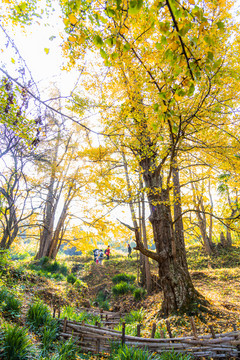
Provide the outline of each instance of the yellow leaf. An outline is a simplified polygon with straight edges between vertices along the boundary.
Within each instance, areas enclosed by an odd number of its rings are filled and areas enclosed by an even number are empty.
[[[74,16],[76,15],[70,14],[69,16],[69,20],[72,25],[75,25],[78,21],[76,17]]]
[[[64,20],[63,18],[63,22],[65,25],[66,27],[69,23],[69,19],[65,18]]]
[[[189,2],[191,5],[195,5],[195,1],[193,0],[189,0]]]
[[[72,42],[74,42],[78,39],[76,37],[71,35],[72,36],[69,36],[68,40]]]
[[[175,94],[174,97],[177,101],[181,100],[183,98],[177,94]]]
[[[162,106],[162,111],[165,112],[167,111],[168,107],[165,105]]]
[[[173,51],[177,49],[179,46],[177,42],[173,42],[170,46],[170,47]]]

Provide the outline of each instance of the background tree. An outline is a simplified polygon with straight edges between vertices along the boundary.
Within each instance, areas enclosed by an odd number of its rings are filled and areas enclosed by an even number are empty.
[[[64,131],[64,124],[59,122],[59,120],[49,115],[48,122],[48,136],[52,140],[43,141],[39,147],[39,153],[35,155],[36,161],[38,164],[38,177],[41,173],[42,180],[44,178],[41,188],[42,195],[44,200],[43,203],[44,208],[39,241],[39,249],[36,257],[39,258],[46,256],[50,258],[55,258],[61,245],[65,230],[65,227],[71,202],[77,196],[82,185],[81,174],[77,163],[76,150],[76,140],[73,139],[73,133],[66,129]],[[40,148],[42,151],[40,154]]]
[[[0,198],[1,204],[0,208],[1,220],[1,236],[0,247],[3,249],[9,249],[19,233],[20,229],[25,227],[28,219],[36,210],[36,205],[33,201],[34,194],[34,190],[27,176],[27,169],[30,163],[30,154],[26,154],[26,149],[23,145],[22,140],[15,135],[14,131],[8,129],[5,125],[1,125],[2,134],[1,137],[1,142],[5,144],[5,149],[8,149],[7,154],[1,156],[1,167],[2,169],[0,177]]]

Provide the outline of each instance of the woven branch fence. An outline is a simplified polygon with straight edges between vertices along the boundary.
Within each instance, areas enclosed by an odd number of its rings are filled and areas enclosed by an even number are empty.
[[[138,336],[130,336],[125,334],[125,323],[122,324],[122,331],[117,331],[107,327],[101,327],[100,324],[90,325],[69,320],[65,319],[59,319],[61,331],[60,336],[64,339],[73,338],[84,352],[90,352],[98,354],[110,353],[111,342],[116,342],[130,346],[147,349],[151,352],[160,353],[173,350],[176,352],[192,354],[196,357],[227,358],[240,358],[240,331],[237,331],[234,325],[234,331],[222,334],[215,334],[212,326],[209,327],[211,331],[211,335],[201,335],[197,334],[194,319],[190,317],[193,335],[191,336],[174,338],[171,333],[170,324],[166,320],[169,338],[164,338],[162,332],[162,338],[158,339],[154,338],[156,330],[156,324],[152,325],[151,338],[145,338],[140,336],[140,324],[137,329]],[[113,319],[108,314],[107,318],[111,327]]]

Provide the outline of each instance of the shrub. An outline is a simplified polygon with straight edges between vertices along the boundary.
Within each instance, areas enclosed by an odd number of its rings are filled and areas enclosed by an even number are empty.
[[[4,267],[3,268],[9,263],[9,258],[10,258],[9,254],[9,250],[0,250],[0,267]]]
[[[86,283],[79,279],[77,279],[74,284],[74,287],[79,290],[83,290],[88,288],[88,285]]]
[[[98,304],[99,308],[103,308],[101,309],[108,311],[110,308],[109,302],[107,301],[107,297],[108,293],[101,290],[102,291],[99,291],[97,296],[95,300]]]
[[[33,263],[29,265],[30,268],[34,270],[38,271],[39,276],[43,276],[51,278],[56,278],[54,277],[58,274],[59,275],[67,276],[68,272],[68,269],[66,264],[61,264],[55,260],[54,262],[50,262],[52,261],[47,257],[42,257],[37,263]]]
[[[51,277],[56,280],[58,281],[62,281],[66,279],[65,278],[64,275],[60,273],[55,273],[57,274],[52,274],[52,276]]]
[[[13,319],[19,316],[20,314],[22,304],[20,300],[16,298],[15,297],[15,296],[11,294],[7,294],[4,301],[2,308],[2,310],[4,314],[4,316],[9,317]]]
[[[114,284],[117,284],[121,282],[131,283],[135,283],[134,282],[136,278],[134,275],[130,275],[125,273],[120,273],[122,274],[118,274],[113,277],[112,280]]]
[[[159,360],[189,360],[193,359],[193,356],[189,354],[184,354],[173,351],[165,351],[167,352],[162,352],[159,358]]]
[[[43,257],[39,260],[39,265],[43,266],[47,264],[47,262],[48,264],[50,260],[49,257],[45,256]]]
[[[48,324],[51,320],[52,319],[50,311],[47,305],[46,305],[41,301],[40,301],[30,305],[30,306],[27,313],[27,322],[32,330],[35,331],[39,331],[41,326]]]
[[[185,354],[174,352],[176,351],[170,351],[162,352],[161,354],[157,354],[151,353],[146,349],[142,349],[133,347],[128,347],[125,345],[118,348],[117,348],[113,351],[111,359],[114,360],[189,360],[194,358],[190,355]]]
[[[20,260],[24,260],[30,256],[28,252],[21,253],[11,252],[10,256],[13,261]]]
[[[124,317],[124,320],[126,324],[141,323],[144,319],[145,314],[143,309],[139,309],[141,310],[133,310],[128,314]]]
[[[65,342],[58,345],[56,349],[56,352],[58,353],[58,357],[57,355],[56,360],[75,360],[77,359],[77,355],[79,351],[79,348],[73,340],[71,337],[70,339]]]
[[[4,301],[9,294],[8,290],[7,288],[3,286],[2,288],[1,286],[0,293],[0,304]]]
[[[109,311],[110,307],[110,305],[108,301],[106,300],[104,301],[100,303],[99,302],[99,307],[104,310],[107,311]]]
[[[132,285],[122,281],[123,282],[118,283],[114,286],[112,287],[112,291],[115,296],[118,296],[126,294],[130,292],[133,292],[135,289],[134,285]]]
[[[148,350],[132,347],[128,347],[125,345],[116,350],[116,351],[112,358],[114,360],[156,360],[160,359],[159,355],[155,355],[150,353]]]
[[[75,283],[77,279],[73,274],[69,274],[67,277],[67,282],[73,284]]]
[[[144,298],[146,294],[146,290],[142,288],[138,288],[134,290],[133,295],[135,300],[138,301],[139,301]]]
[[[41,354],[42,356],[46,356],[50,350],[52,350],[54,347],[54,342],[57,338],[59,334],[59,324],[57,320],[55,319],[51,319],[48,323],[48,324],[43,327],[40,335],[41,343]]]
[[[13,326],[9,325],[2,330],[0,334],[1,354],[1,359],[6,360],[19,360],[36,359],[36,349],[32,343],[26,329],[21,328],[17,325]]]

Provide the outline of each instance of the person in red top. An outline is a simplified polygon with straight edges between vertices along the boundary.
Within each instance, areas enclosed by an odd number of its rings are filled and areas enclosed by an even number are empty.
[[[107,258],[106,257],[107,261],[109,259],[110,251],[110,246],[109,244],[106,250],[105,249],[105,254]]]

